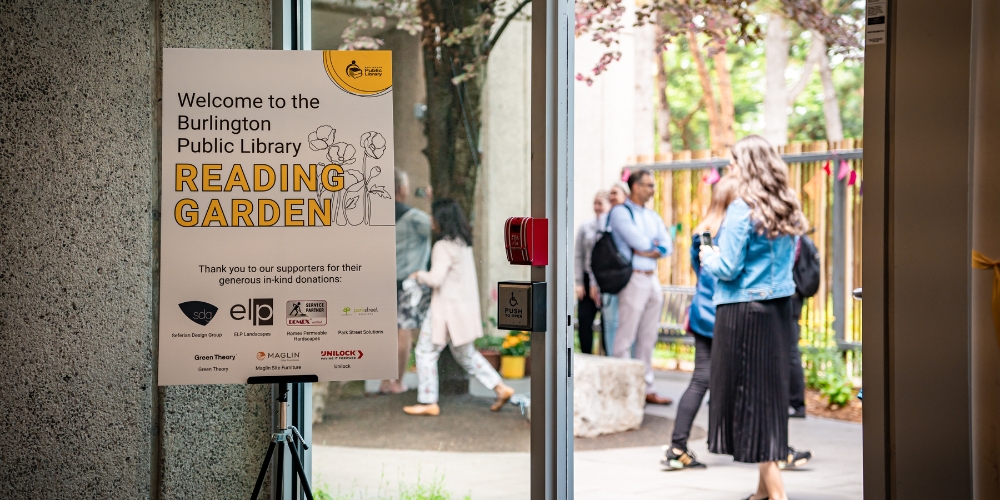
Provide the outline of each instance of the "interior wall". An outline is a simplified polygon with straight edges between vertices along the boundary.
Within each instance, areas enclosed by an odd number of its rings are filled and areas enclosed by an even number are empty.
[[[3,47],[0,51],[0,184],[0,297],[0,424],[6,433],[5,445],[0,448],[0,498],[145,498],[150,492],[152,405],[154,400],[151,262],[152,251],[153,107],[154,52],[151,2],[108,1],[100,4],[27,1],[5,2],[0,17]]]
[[[270,48],[270,0],[108,0],[103,2],[5,1],[0,18],[4,49],[0,53],[0,212],[0,352],[5,355],[0,367],[0,422],[9,437],[0,451],[0,498],[240,498],[249,492],[270,434],[270,392],[268,387],[202,386],[156,388],[158,205],[160,47]]]
[[[190,385],[160,387],[159,455],[158,480],[161,498],[241,498],[249,495],[270,439],[271,425],[271,387],[267,385]],[[165,48],[203,48],[271,50],[271,0],[162,0],[159,4],[158,46]],[[155,84],[159,93],[160,69],[157,65]],[[154,185],[152,196],[159,200],[159,185]],[[159,137],[159,117],[152,123]],[[159,169],[158,150],[154,168]],[[168,100],[175,96],[161,96]]]
[[[865,295],[865,306],[884,307],[886,357],[873,363],[866,348],[866,374],[873,369],[887,373],[888,427],[880,430],[877,422],[865,421],[865,434],[883,432],[888,444],[888,494],[897,499],[947,498],[972,498],[970,363],[970,213],[972,150],[972,0],[955,0],[945,9],[932,0],[913,0],[890,4],[888,86],[887,183],[887,245],[881,259],[866,260],[865,289],[870,275],[885,273],[887,297]],[[878,391],[872,401],[866,397],[866,405],[881,403]],[[866,160],[870,142],[882,139],[866,135]]]
[[[975,17],[977,21],[976,51],[975,142],[974,151],[972,221],[972,248],[993,259],[1000,259],[1000,194],[1000,170],[995,162],[1000,155],[1000,96],[996,91],[1000,86],[1000,6],[993,1],[977,0]],[[972,434],[974,498],[983,500],[1000,498],[1000,347],[994,328],[990,299],[993,285],[993,271],[973,270],[971,282],[972,409]]]

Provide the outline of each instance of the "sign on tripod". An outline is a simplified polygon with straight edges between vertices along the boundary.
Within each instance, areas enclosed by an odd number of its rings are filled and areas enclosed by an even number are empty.
[[[395,378],[397,368],[392,87],[391,53],[387,51],[283,51],[164,49],[163,60],[159,381],[160,385],[244,383],[251,377],[318,375],[319,381]]]

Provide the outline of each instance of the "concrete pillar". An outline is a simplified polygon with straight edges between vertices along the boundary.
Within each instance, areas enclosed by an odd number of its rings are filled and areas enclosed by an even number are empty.
[[[162,388],[160,402],[162,410],[160,422],[160,485],[162,498],[239,498],[249,496],[270,437],[271,386],[221,385],[200,386],[170,386]],[[164,48],[178,48],[271,49],[271,6],[269,0],[164,0],[160,8],[160,46]]]
[[[0,20],[3,42],[0,65],[0,203],[0,350],[6,358],[0,366],[0,422],[9,440],[0,450],[0,498],[236,498],[248,495],[269,436],[270,388],[237,386],[156,387],[157,291],[160,51],[161,47],[270,48],[270,1],[108,1],[87,3],[16,1],[5,5]]]

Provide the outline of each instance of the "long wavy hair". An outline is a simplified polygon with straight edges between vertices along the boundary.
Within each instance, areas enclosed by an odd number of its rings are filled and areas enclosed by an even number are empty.
[[[717,235],[720,227],[725,217],[726,210],[730,203],[736,199],[739,186],[739,182],[734,175],[725,175],[714,186],[711,202],[703,219],[699,225],[695,228],[694,233],[699,234],[706,231],[710,232],[713,236]]]
[[[732,149],[733,162],[730,166],[731,172],[739,182],[737,195],[747,203],[751,211],[751,219],[755,222],[758,233],[773,238],[783,235],[802,235],[808,230],[808,223],[802,211],[798,197],[788,182],[788,168],[774,147],[763,136],[751,135],[743,138],[735,143]]]
[[[472,244],[472,230],[458,203],[449,197],[432,202],[432,214],[438,228],[440,238],[452,240],[456,242],[471,246]]]

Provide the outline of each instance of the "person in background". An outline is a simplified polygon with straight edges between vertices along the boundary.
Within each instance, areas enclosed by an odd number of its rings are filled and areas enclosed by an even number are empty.
[[[617,327],[618,319],[618,298],[617,294],[601,293],[601,324],[603,332],[603,348],[606,356],[612,356],[615,334]],[[628,185],[620,181],[613,184],[607,197],[611,207],[623,204],[628,197],[630,193]],[[598,225],[601,231],[604,231],[607,226],[608,211],[598,217]]]
[[[609,224],[613,239],[620,253],[631,260],[633,273],[627,284],[618,294],[618,321],[613,348],[613,356],[621,358],[634,357],[643,362],[645,368],[646,402],[652,404],[672,404],[672,399],[658,395],[654,388],[654,377],[651,363],[653,351],[657,340],[664,298],[661,285],[657,276],[657,259],[669,255],[672,243],[662,219],[657,213],[644,207],[655,192],[654,178],[649,170],[639,170],[629,175],[628,184],[631,194],[624,204],[612,208],[609,214]]]
[[[748,500],[787,500],[778,465],[788,453],[789,361],[792,296],[795,290],[791,272],[796,238],[809,228],[795,192],[788,185],[788,169],[772,145],[763,137],[751,135],[736,142],[732,149],[733,162],[728,167],[740,186],[736,198],[729,206],[719,233],[718,247],[700,246],[701,271],[719,278],[712,301],[716,304],[716,320],[713,335],[712,370],[709,387],[712,395],[709,416],[708,449],[713,453],[732,455],[737,462],[758,464],[760,474],[757,490]]]
[[[728,206],[736,197],[738,182],[734,176],[728,175],[723,177],[715,184],[711,202],[706,215],[702,221],[694,230],[691,252],[691,265],[697,276],[696,292],[690,307],[688,329],[695,341],[695,367],[691,381],[680,399],[670,445],[662,446],[665,456],[661,463],[673,470],[705,467],[687,447],[688,440],[694,419],[700,408],[709,386],[711,372],[713,332],[715,324],[716,309],[712,299],[718,278],[708,272],[701,272],[699,257],[699,248],[703,244],[701,236],[704,232],[710,233],[713,239],[717,237]],[[790,458],[785,459],[786,466],[797,467],[804,465],[812,456],[809,451],[799,451],[789,448]]]
[[[708,390],[711,370],[711,352],[716,312],[712,297],[718,279],[710,273],[702,272],[698,256],[699,248],[702,243],[701,234],[706,231],[716,238],[725,215],[726,208],[734,200],[738,186],[736,178],[728,175],[721,178],[714,188],[708,212],[700,224],[694,229],[693,242],[691,248],[691,265],[697,276],[696,292],[689,310],[688,331],[692,334],[695,344],[695,366],[691,381],[680,399],[670,445],[665,447],[665,458],[661,463],[673,469],[698,468],[704,467],[686,447],[694,419]]]
[[[429,317],[420,330],[415,352],[419,385],[416,405],[404,407],[404,411],[410,415],[439,415],[437,362],[441,351],[448,345],[456,361],[472,376],[476,377],[484,386],[493,390],[497,398],[491,409],[497,412],[513,396],[514,390],[503,383],[499,374],[474,347],[473,342],[483,334],[476,270],[472,249],[472,231],[458,203],[449,198],[434,201],[432,208],[432,228],[440,238],[432,247],[430,271],[416,271],[411,276],[421,284],[433,288]]]
[[[586,354],[593,354],[593,323],[601,304],[600,292],[591,271],[590,266],[591,253],[601,228],[598,227],[600,217],[610,209],[607,192],[601,191],[595,195],[593,202],[593,209],[595,213],[595,219],[583,223],[578,227],[575,243],[575,294],[577,302],[577,310],[579,339],[581,351]]]
[[[430,302],[430,290],[425,287],[408,292],[404,291],[403,281],[415,271],[426,269],[430,258],[431,248],[431,224],[429,214],[405,204],[409,197],[410,189],[408,176],[405,171],[396,168],[394,176],[396,197],[395,203],[397,309],[398,347],[398,367],[399,378],[392,380],[383,380],[379,392],[396,394],[408,390],[401,381],[409,360],[414,330],[419,328],[425,319]],[[412,293],[420,294],[419,299],[409,300]]]

